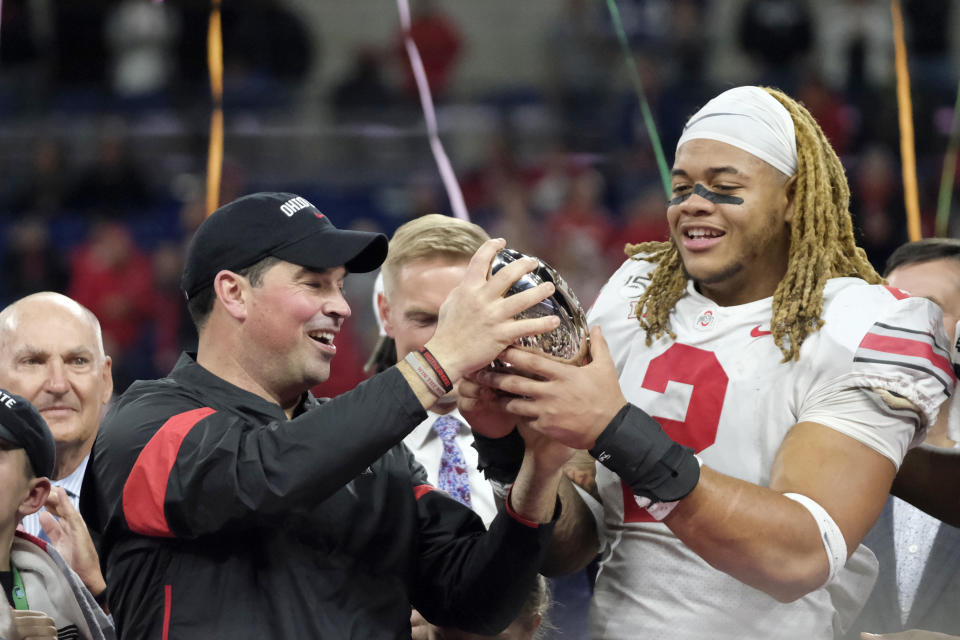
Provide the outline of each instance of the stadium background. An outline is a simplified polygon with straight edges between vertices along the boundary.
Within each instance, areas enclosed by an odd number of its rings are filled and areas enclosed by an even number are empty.
[[[177,287],[185,240],[202,219],[211,102],[206,62],[208,2],[3,0],[0,18],[0,176],[0,304],[45,288],[65,292],[89,307],[102,321],[107,351],[114,357],[118,391],[136,378],[161,376],[195,339]],[[440,130],[473,220],[519,249],[539,255],[561,270],[586,305],[621,259],[623,242],[665,238],[664,196],[651,145],[605,3],[600,0],[414,1],[414,32],[436,99]],[[306,196],[340,226],[391,231],[416,214],[451,211],[426,139],[422,114],[401,49],[397,5],[389,0],[223,0],[225,151],[220,202],[257,190],[287,190]],[[619,9],[669,163],[682,123],[700,104],[723,88],[747,83],[777,85],[802,100],[818,119],[843,160],[851,182],[858,237],[878,268],[892,249],[907,239],[901,180],[890,4],[881,0],[618,0]],[[956,0],[904,0],[924,237],[932,235],[942,166],[957,92],[960,10]],[[377,334],[370,302],[373,277],[354,275],[346,285],[354,314],[341,337],[327,396],[353,387]]]

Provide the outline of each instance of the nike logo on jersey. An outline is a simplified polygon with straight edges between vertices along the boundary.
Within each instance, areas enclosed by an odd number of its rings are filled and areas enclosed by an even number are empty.
[[[773,331],[765,331],[760,329],[761,325],[756,325],[750,332],[750,336],[754,338],[758,338],[767,335],[771,335]]]

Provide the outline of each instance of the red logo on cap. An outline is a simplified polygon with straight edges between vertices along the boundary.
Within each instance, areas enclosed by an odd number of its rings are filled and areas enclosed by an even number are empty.
[[[314,212],[315,217],[316,217],[319,219],[321,219],[325,217],[324,214],[318,212]]]

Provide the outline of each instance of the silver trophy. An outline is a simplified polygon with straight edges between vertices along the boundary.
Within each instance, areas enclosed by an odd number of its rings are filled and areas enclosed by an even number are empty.
[[[518,319],[543,317],[549,315],[557,315],[560,319],[560,325],[550,332],[519,338],[514,345],[529,351],[541,352],[557,360],[578,364],[582,363],[589,347],[589,330],[583,309],[573,291],[556,270],[538,258],[539,265],[533,271],[523,276],[512,285],[504,295],[507,296],[527,290],[545,282],[552,282],[555,286],[554,294],[518,315]],[[493,260],[491,273],[495,274],[503,267],[512,262],[528,256],[515,250],[505,248],[499,251]]]

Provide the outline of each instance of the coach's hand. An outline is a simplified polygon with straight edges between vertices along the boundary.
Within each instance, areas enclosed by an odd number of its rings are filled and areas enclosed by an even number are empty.
[[[434,355],[455,383],[465,374],[478,370],[491,362],[518,338],[551,331],[559,325],[559,318],[551,315],[538,318],[517,320],[515,316],[550,296],[555,290],[553,283],[545,283],[505,298],[504,294],[514,282],[537,267],[538,261],[533,258],[525,258],[506,265],[493,276],[489,276],[492,261],[498,251],[506,245],[503,239],[495,239],[484,242],[471,259],[462,282],[452,290],[440,309],[436,332],[426,346]]]

